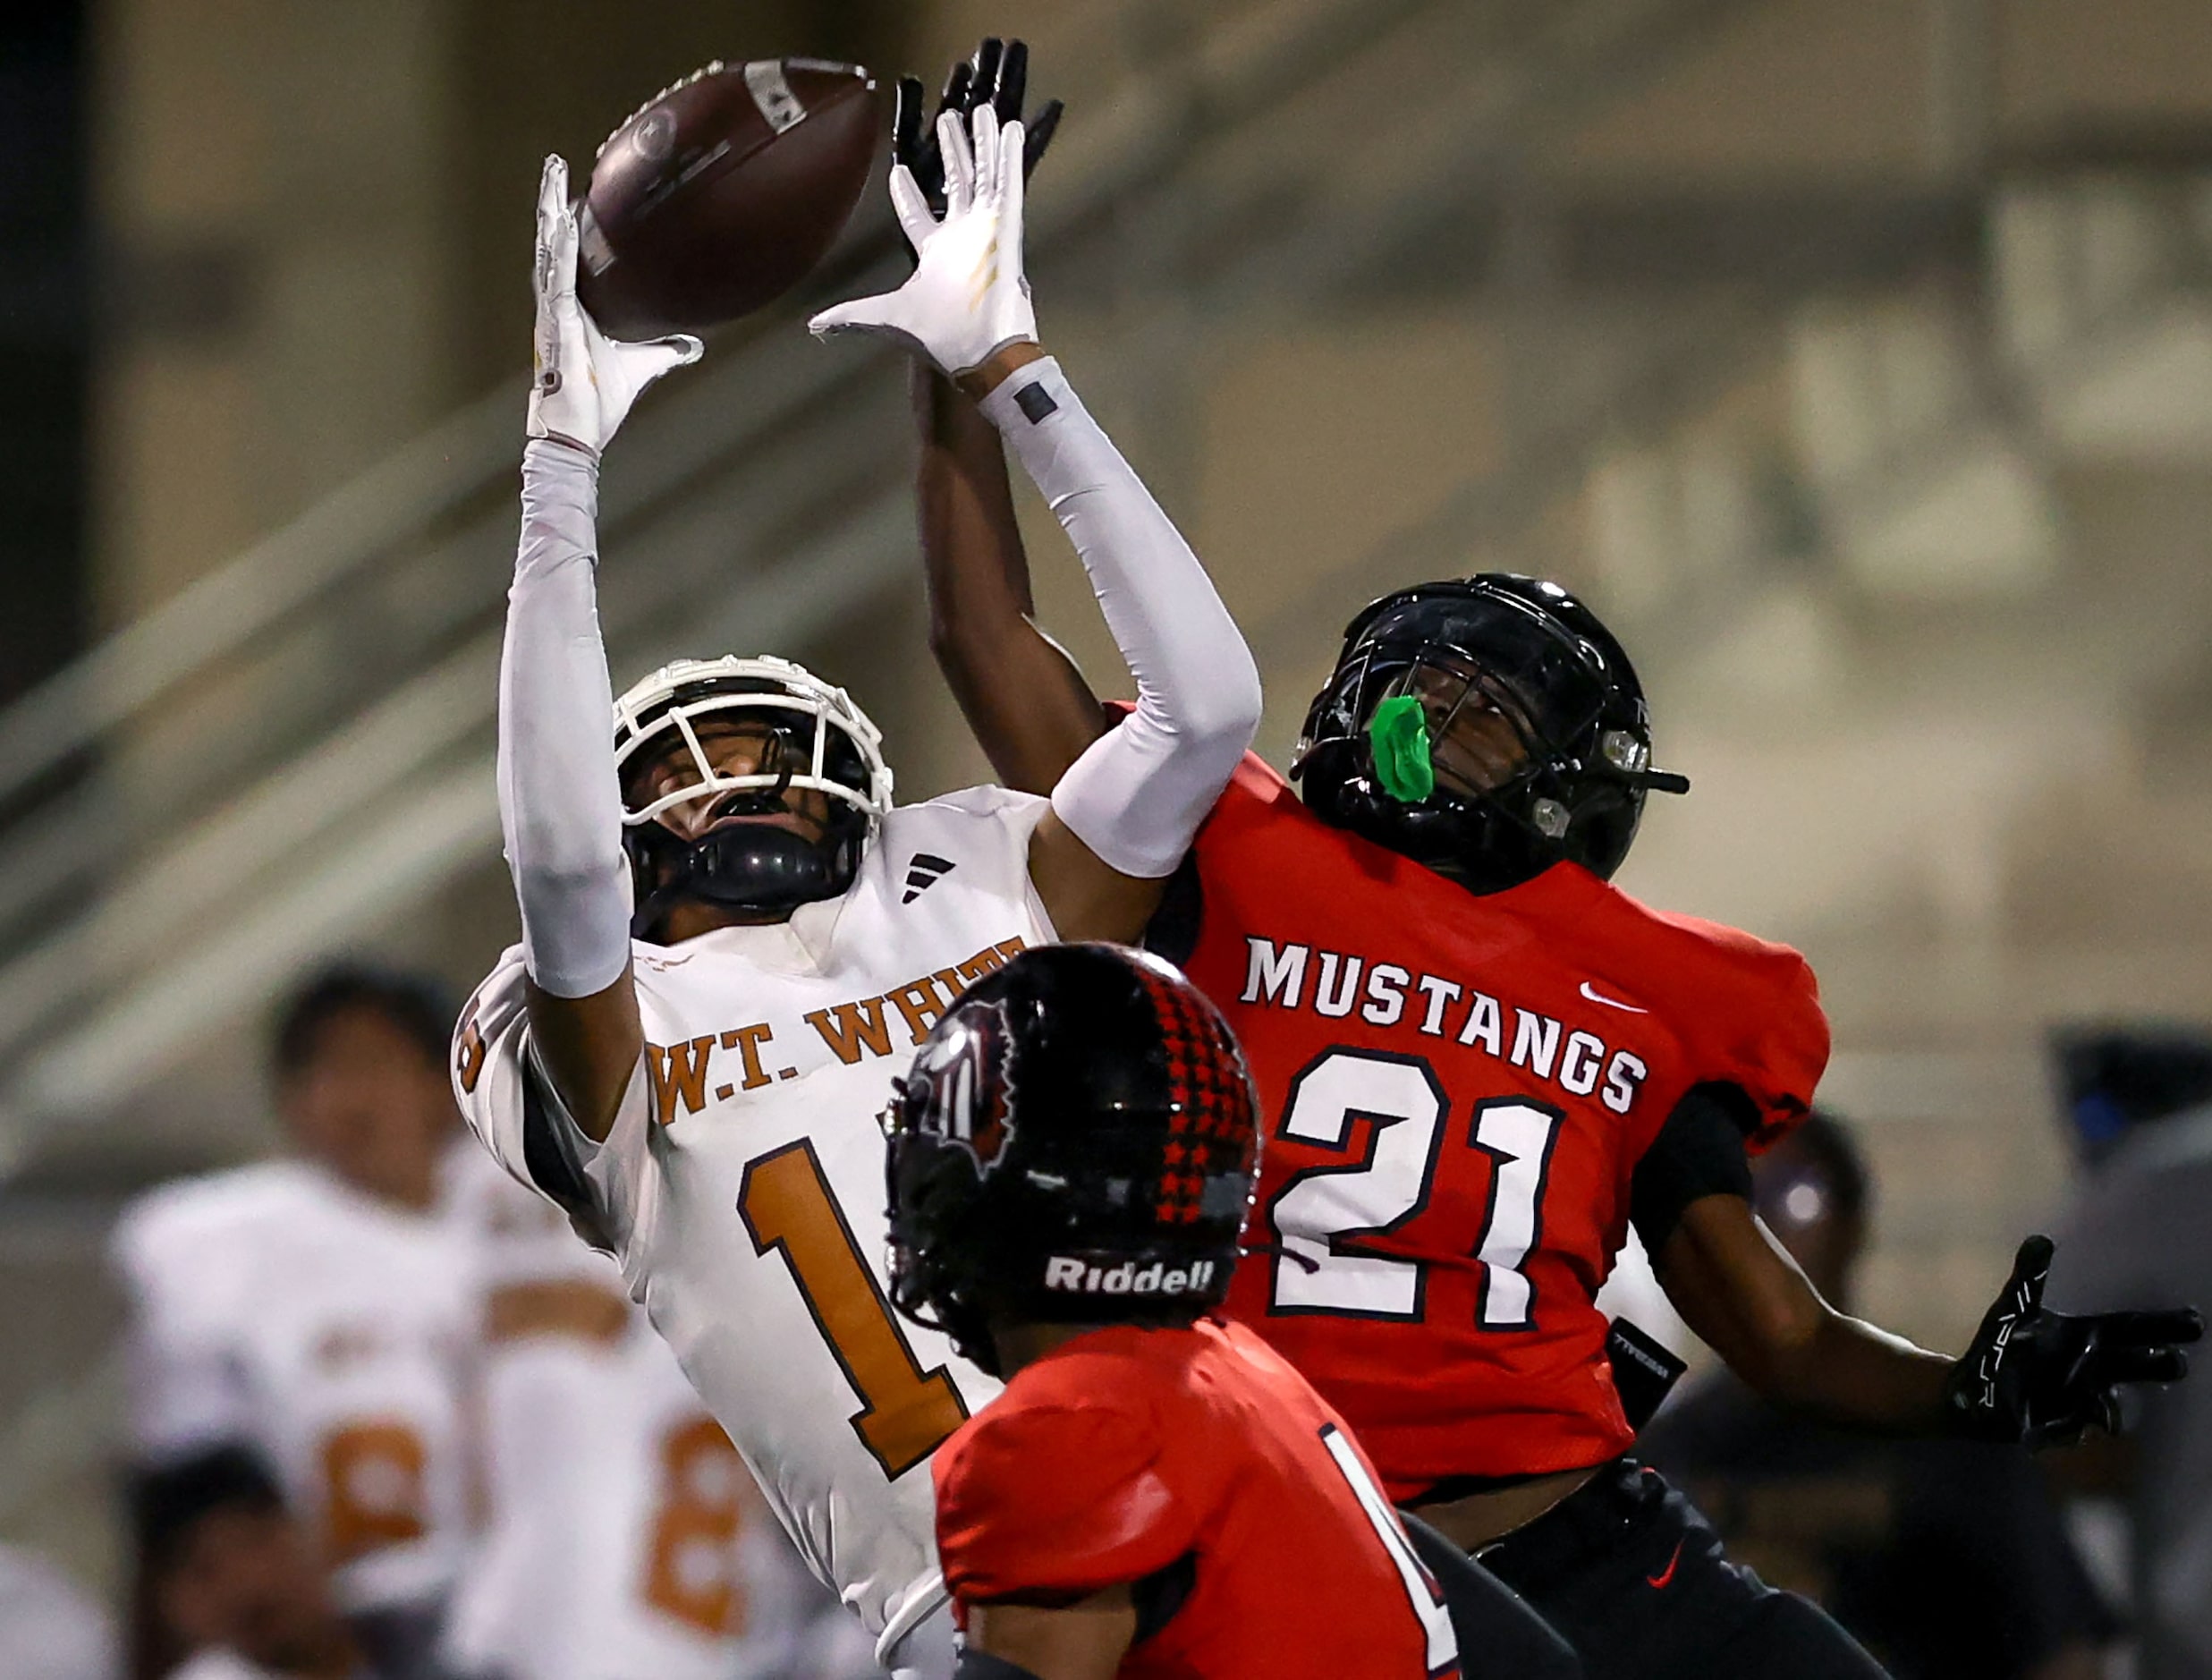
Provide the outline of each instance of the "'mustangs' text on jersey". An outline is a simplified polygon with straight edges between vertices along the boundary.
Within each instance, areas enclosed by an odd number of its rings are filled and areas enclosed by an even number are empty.
[[[1260,761],[1247,759],[1195,845],[1200,910],[1187,966],[1243,1041],[1268,1121],[1250,1256],[1237,1269],[1228,1310],[1271,1340],[1346,1417],[1399,1499],[1452,1477],[1530,1475],[1603,1463],[1631,1441],[1605,1353],[1606,1322],[1593,1301],[1626,1236],[1632,1173],[1670,1114],[1692,1086],[1723,1082],[1741,1090],[1753,1148],[1778,1136],[1805,1115],[1828,1047],[1810,972],[1798,954],[1711,923],[1652,911],[1573,863],[1560,863],[1518,888],[1479,896],[1420,864],[1322,822]]]

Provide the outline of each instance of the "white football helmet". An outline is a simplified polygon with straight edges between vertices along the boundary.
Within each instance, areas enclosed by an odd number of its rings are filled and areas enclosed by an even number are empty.
[[[614,703],[617,770],[625,774],[623,799],[625,849],[632,861],[637,931],[646,938],[671,898],[687,895],[747,910],[773,911],[843,893],[893,802],[894,777],[882,755],[880,731],[845,692],[780,657],[674,660],[636,683]],[[831,819],[818,842],[757,824],[728,824],[688,843],[655,819],[673,806],[694,799],[751,794],[776,803],[792,788],[818,792],[830,801]],[[697,732],[700,720],[730,712],[766,720],[784,749],[755,771],[737,776],[717,772]],[[625,776],[633,759],[665,750],[672,732],[688,754],[694,773],[667,790],[633,802]]]

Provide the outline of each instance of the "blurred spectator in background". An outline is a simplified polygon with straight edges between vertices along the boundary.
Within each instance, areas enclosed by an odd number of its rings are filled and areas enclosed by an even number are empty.
[[[2095,1680],[2115,1628],[2074,1552],[2037,1464],[2013,1448],[1939,1440],[1903,1442],[1835,1432],[1771,1408],[1724,1370],[1693,1385],[1643,1432],[1639,1453],[1683,1486],[1721,1532],[1733,1556],[1772,1583],[1813,1596],[1902,1680]],[[1755,1210],[1826,1299],[1849,1311],[1856,1264],[1868,1237],[1870,1182],[1848,1131],[1835,1116],[1817,1111],[1802,1127],[1755,1162]]]
[[[131,1496],[136,1544],[150,1604],[165,1633],[187,1657],[175,1680],[380,1680],[337,1608],[317,1542],[288,1509],[273,1474],[250,1451],[231,1445],[174,1458],[137,1475]]]
[[[385,1673],[431,1676],[442,1609],[462,1562],[471,1511],[462,1363],[476,1316],[464,1264],[441,1209],[460,1132],[445,1072],[453,1010],[434,987],[417,977],[344,965],[312,978],[279,1014],[271,1056],[276,1109],[294,1155],[158,1188],[124,1211],[112,1244],[128,1297],[131,1416],[138,1457],[154,1465],[223,1443],[246,1443],[274,1470],[288,1503],[335,1565],[337,1598]]]
[[[211,1175],[151,1192],[124,1213],[113,1243],[131,1304],[130,1346],[135,1450],[155,1471],[242,1447],[272,1468],[285,1503],[334,1569],[335,1598],[377,1674],[400,1680],[780,1680],[872,1670],[871,1648],[840,1637],[859,1625],[809,1578],[735,1453],[628,1295],[614,1263],[586,1247],[548,1201],[514,1182],[461,1129],[447,1073],[454,1012],[430,980],[350,964],[312,978],[278,1014],[271,1054],[276,1105],[294,1157]],[[172,1652],[149,1641],[137,1663],[143,1680],[163,1673]]]
[[[446,1647],[457,1672],[502,1680],[834,1680],[880,1673],[860,1623],[808,1574],[721,1426],[706,1412],[669,1350],[627,1297],[617,1266],[578,1240],[563,1214],[476,1150],[471,1171],[456,1175],[455,1217],[473,1253],[484,1307],[475,1392],[482,1421],[487,1529],[457,1590]]]
[[[114,1629],[109,1619],[64,1575],[34,1556],[13,1547],[0,1546],[0,1680],[121,1680],[121,1655]]]
[[[2053,1037],[2061,1089],[2083,1175],[2074,1204],[2062,1222],[2047,1299],[2062,1311],[2089,1311],[2161,1302],[2212,1302],[2212,1036],[2200,1031],[2147,1028],[2131,1031],[2068,1029]],[[2140,1638],[2140,1680],[2212,1680],[2212,1391],[2200,1380],[2144,1392],[2131,1403],[2131,1435],[2085,1453],[2074,1469],[2125,1498],[2131,1519],[2132,1599]]]

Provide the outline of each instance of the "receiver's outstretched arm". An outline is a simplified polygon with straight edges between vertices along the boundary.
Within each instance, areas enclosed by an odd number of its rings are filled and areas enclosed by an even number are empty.
[[[1002,784],[1045,795],[1111,723],[1073,658],[1036,624],[1028,560],[1015,513],[1001,437],[972,401],[945,375],[926,363],[917,363],[912,377],[915,415],[920,440],[916,493],[928,601],[930,648],[961,709]]]
[[[642,1031],[630,970],[629,899],[613,737],[613,700],[596,605],[596,503],[599,454],[639,393],[665,371],[699,357],[699,341],[687,336],[634,345],[606,340],[574,295],[578,233],[562,159],[547,158],[538,207],[536,369],[523,463],[522,521],[502,654],[498,717],[497,780],[503,840],[521,917],[531,1047],[554,1091],[585,1137],[603,1141],[642,1055]]]
[[[1132,714],[1083,750],[1057,778],[1030,844],[1030,878],[1060,937],[1133,941],[1141,935],[1199,827],[1236,768],[1260,718],[1260,692],[1255,664],[1194,554],[1038,344],[1035,315],[1022,271],[1023,131],[983,104],[966,117],[946,111],[936,125],[946,179],[945,215],[934,215],[909,165],[894,164],[890,182],[894,208],[918,257],[914,275],[896,291],[835,306],[813,318],[816,333],[857,332],[897,338],[956,378],[1016,454],[1072,539],[1139,691]]]

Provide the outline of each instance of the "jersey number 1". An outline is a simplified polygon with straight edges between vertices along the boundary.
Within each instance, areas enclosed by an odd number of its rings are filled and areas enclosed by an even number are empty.
[[[1356,1118],[1373,1123],[1365,1157],[1347,1166],[1310,1167],[1296,1175],[1276,1197],[1268,1211],[1286,1253],[1276,1257],[1270,1308],[1277,1314],[1311,1313],[1413,1321],[1424,1315],[1426,1276],[1422,1262],[1360,1252],[1345,1243],[1395,1231],[1428,1208],[1452,1105],[1432,1067],[1423,1057],[1340,1048],[1326,1052],[1296,1076],[1280,1126],[1280,1135],[1335,1151],[1348,1151]],[[1562,1116],[1558,1109],[1521,1099],[1495,1099],[1475,1104],[1466,1143],[1493,1158],[1492,1189],[1475,1255],[1484,1265],[1477,1321],[1485,1329],[1518,1330],[1534,1328],[1532,1291],[1521,1267],[1539,1235],[1541,1199]]]
[[[848,1421],[888,1477],[894,1479],[922,1461],[966,1419],[966,1409],[945,1366],[923,1372],[835,1199],[812,1146],[803,1140],[751,1161],[745,1168],[737,1205],[759,1254],[779,1250],[826,1342],[863,1405]]]

